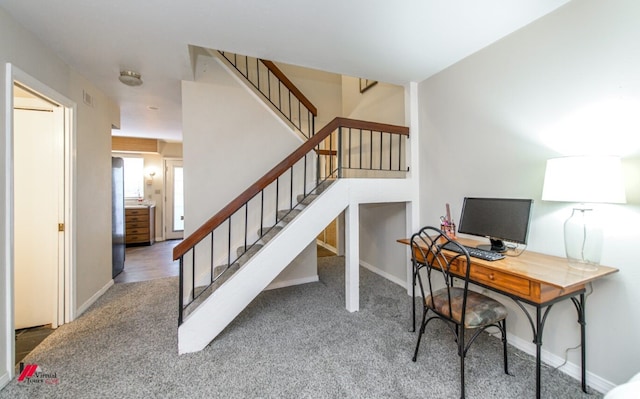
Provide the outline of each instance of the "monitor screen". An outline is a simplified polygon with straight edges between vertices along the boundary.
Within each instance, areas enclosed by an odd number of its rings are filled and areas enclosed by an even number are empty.
[[[490,250],[501,252],[507,251],[503,241],[522,244],[526,245],[533,199],[483,198],[474,198],[466,197],[464,200],[458,229],[459,233],[488,237],[491,241]]]

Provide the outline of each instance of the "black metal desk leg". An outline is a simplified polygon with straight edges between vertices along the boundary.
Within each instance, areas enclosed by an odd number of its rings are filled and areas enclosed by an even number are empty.
[[[541,352],[543,331],[546,319],[553,305],[553,304],[548,305],[542,315],[541,312],[544,306],[540,305],[536,305],[536,318],[535,323],[529,311],[524,307],[522,303],[514,299],[514,301],[523,311],[530,323],[533,335],[533,342],[536,346],[536,398],[540,399],[541,395]]]
[[[536,330],[534,333],[534,341],[536,345],[536,398],[540,399],[541,381],[541,359],[542,337],[542,325],[540,311],[541,310],[538,305],[536,308]]]
[[[416,276],[415,267],[415,263],[412,267],[412,320],[412,328],[409,332],[415,332],[416,330],[416,322],[415,318],[416,316],[415,295]]]
[[[574,297],[570,298],[576,308],[578,315],[578,321],[581,327],[581,374],[582,392],[588,393],[587,389],[586,378],[586,324],[585,299],[585,294],[581,292],[579,301]]]

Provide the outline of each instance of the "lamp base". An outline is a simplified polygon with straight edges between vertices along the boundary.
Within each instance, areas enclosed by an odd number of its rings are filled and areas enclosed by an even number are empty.
[[[592,209],[586,208],[574,208],[572,214],[565,222],[564,227],[565,251],[569,262],[569,266],[575,269],[586,271],[595,271],[600,262],[602,247],[603,235],[601,226],[598,219]]]
[[[584,262],[577,260],[575,260],[569,259],[569,265],[571,268],[583,271],[597,271],[598,269],[597,265],[592,263]]]

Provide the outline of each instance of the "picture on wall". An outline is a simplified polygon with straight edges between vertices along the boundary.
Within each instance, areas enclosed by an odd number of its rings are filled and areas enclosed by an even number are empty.
[[[374,86],[379,82],[377,81],[367,79],[359,78],[359,83],[360,93],[363,93],[368,90]]]

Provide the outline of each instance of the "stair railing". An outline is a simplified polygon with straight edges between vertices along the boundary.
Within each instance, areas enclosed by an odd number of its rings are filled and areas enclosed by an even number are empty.
[[[302,134],[308,139],[315,134],[315,119],[317,115],[317,109],[272,61],[220,51],[219,53],[266,98],[282,115],[288,121]]]
[[[297,208],[322,184],[343,177],[343,170],[354,169],[400,172],[406,171],[405,147],[410,130],[406,127],[341,118],[335,118],[317,133],[212,217],[174,248],[173,259],[179,261],[180,274],[179,281],[179,325],[181,325],[186,312],[196,308],[194,301],[209,294],[230,277],[237,268],[252,255],[252,248],[256,248],[256,244],[290,213]],[[199,292],[195,287],[203,287]]]

